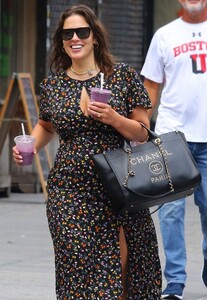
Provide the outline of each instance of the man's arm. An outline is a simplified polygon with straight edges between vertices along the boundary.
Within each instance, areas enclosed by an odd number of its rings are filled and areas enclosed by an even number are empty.
[[[160,94],[160,90],[162,85],[159,83],[153,81],[146,78],[144,80],[144,85],[149,95],[150,99],[152,103],[152,109],[148,109],[148,115],[150,119],[151,119],[154,110],[158,102]]]

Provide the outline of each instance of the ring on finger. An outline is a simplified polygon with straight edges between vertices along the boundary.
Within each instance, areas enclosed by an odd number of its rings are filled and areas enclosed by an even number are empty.
[[[101,114],[99,113],[97,113],[97,117],[100,118],[101,118]]]

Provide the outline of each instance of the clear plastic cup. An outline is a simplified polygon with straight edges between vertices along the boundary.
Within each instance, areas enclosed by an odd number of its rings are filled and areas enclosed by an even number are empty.
[[[98,102],[107,103],[109,101],[111,93],[112,92],[106,89],[103,89],[95,87],[96,88],[91,88],[91,101]]]
[[[16,145],[17,149],[22,157],[23,159],[23,166],[31,165],[33,163],[34,149],[35,137],[34,137],[30,135],[19,135],[14,138],[14,141]]]

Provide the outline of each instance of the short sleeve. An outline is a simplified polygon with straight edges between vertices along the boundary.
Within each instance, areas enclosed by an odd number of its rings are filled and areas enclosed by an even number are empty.
[[[41,119],[47,122],[51,121],[50,104],[49,106],[50,101],[49,101],[48,84],[48,79],[44,79],[40,84],[40,100],[39,115],[39,119]]]
[[[151,101],[150,100],[146,89],[145,88],[140,76],[139,75],[132,67],[128,66],[126,72],[126,77],[125,79],[127,83],[127,105],[128,113],[130,113],[138,106],[143,106],[143,107],[148,109],[152,107]]]
[[[162,31],[160,28],[154,35],[151,41],[146,57],[144,64],[141,71],[141,75],[145,77],[146,78],[158,83],[163,83],[164,79],[164,69],[163,54],[164,45],[166,45],[165,41],[163,39],[162,35]]]

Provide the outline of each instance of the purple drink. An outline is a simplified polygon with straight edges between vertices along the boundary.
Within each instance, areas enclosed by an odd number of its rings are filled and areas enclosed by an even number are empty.
[[[110,97],[111,93],[112,92],[106,89],[102,89],[95,87],[96,88],[91,88],[91,101],[98,102],[107,103]]]
[[[29,165],[31,165],[33,161],[33,159],[34,153],[32,152],[21,152],[20,150],[19,154],[22,156],[23,160],[23,164],[24,166]]]
[[[17,149],[22,157],[23,159],[23,166],[31,165],[33,161],[34,151],[34,149],[35,137],[28,135],[20,135],[16,137],[15,136],[14,140],[16,144]]]

